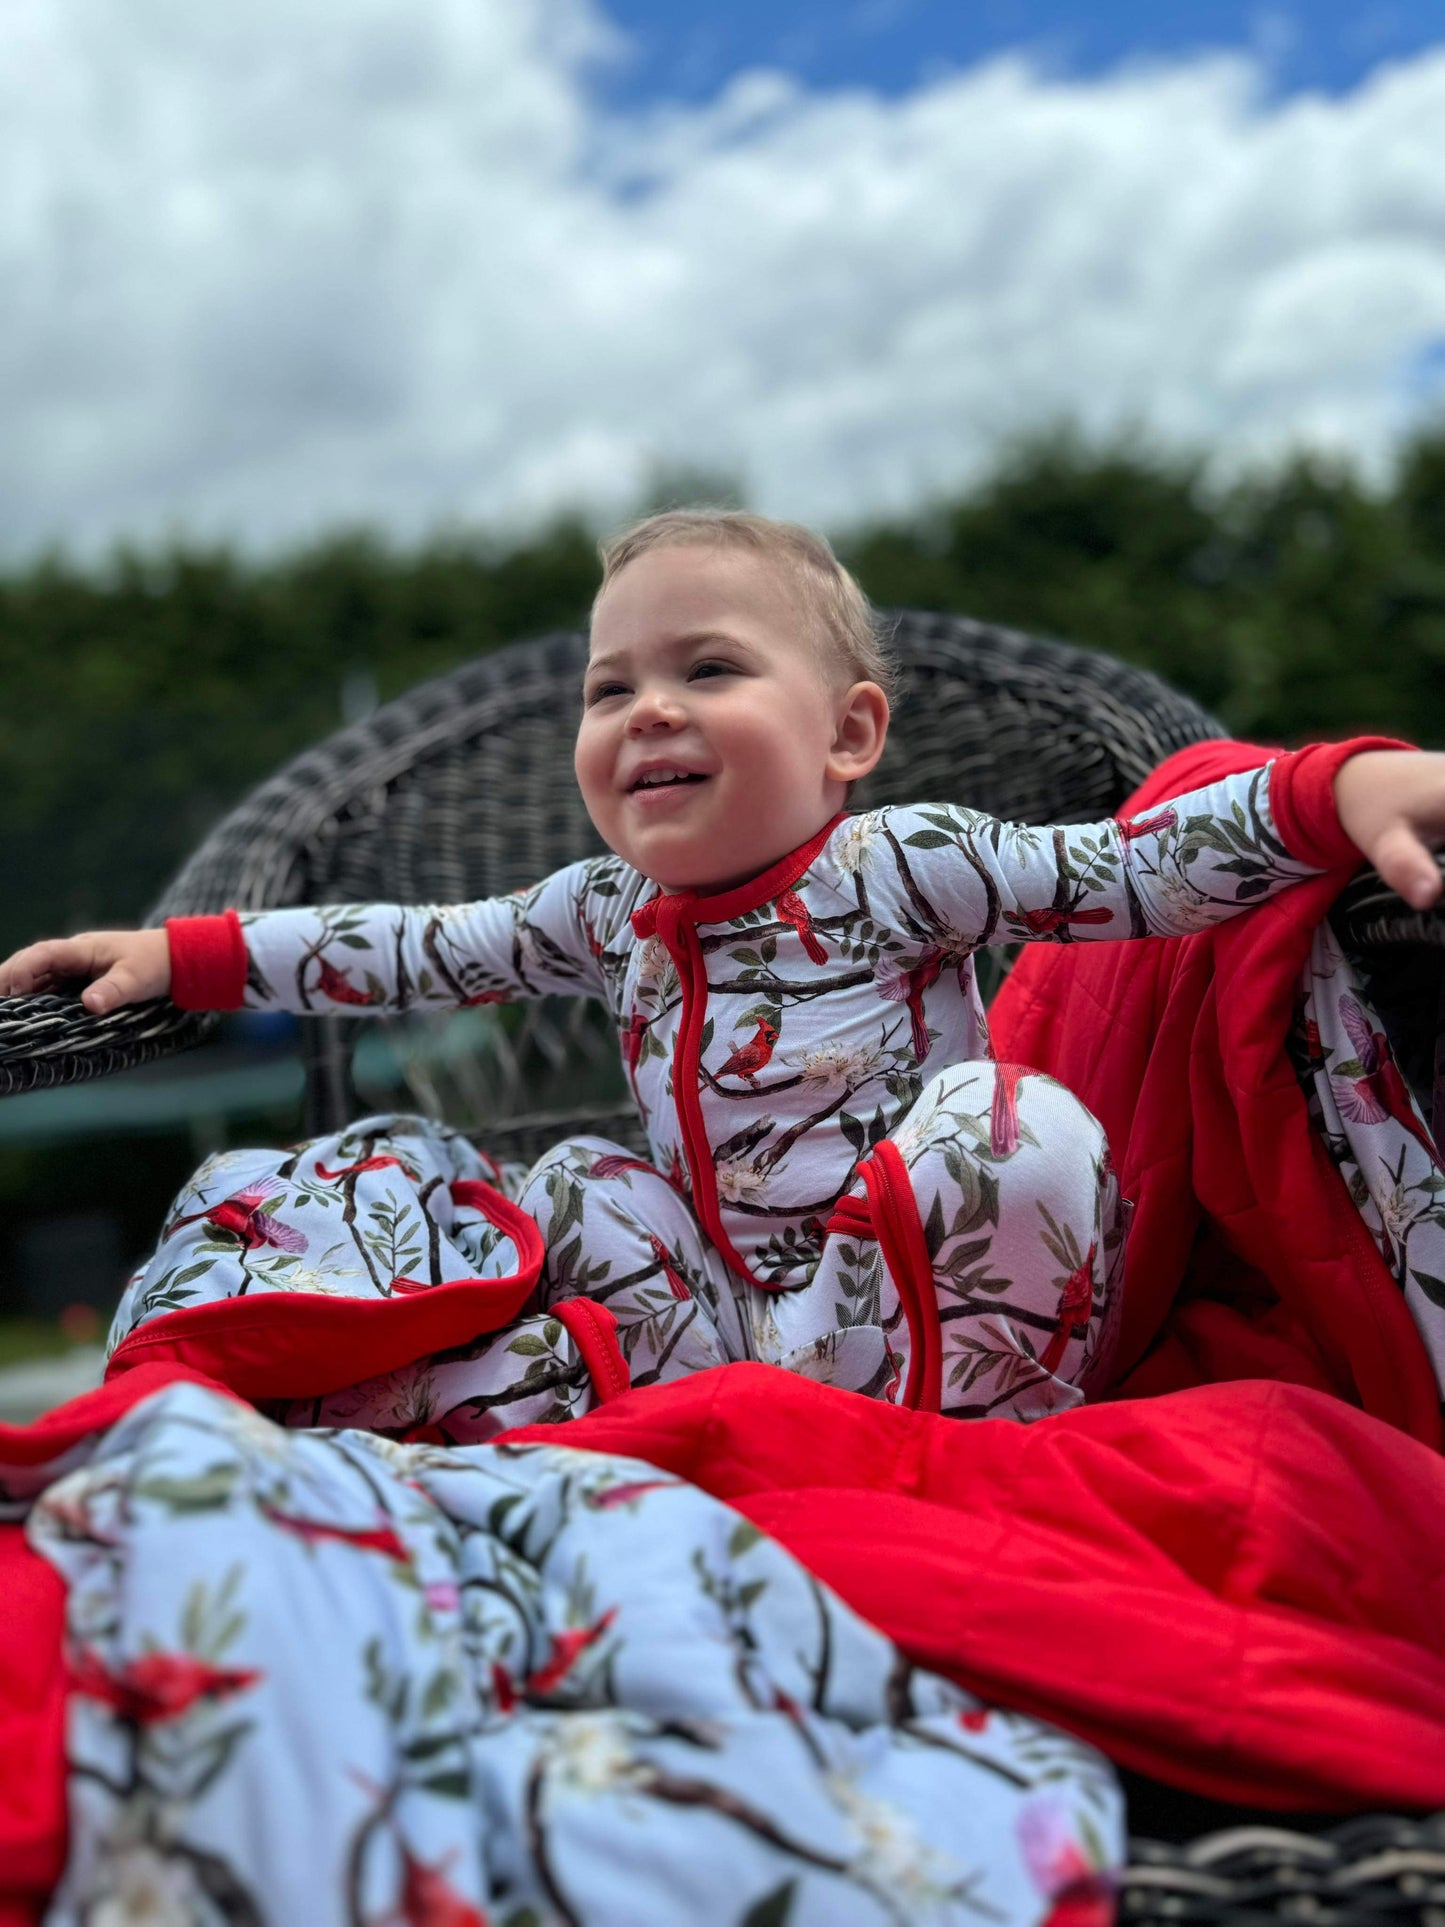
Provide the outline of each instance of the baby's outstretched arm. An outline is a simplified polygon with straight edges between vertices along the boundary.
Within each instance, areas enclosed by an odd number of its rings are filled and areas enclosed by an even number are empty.
[[[528,891],[462,905],[343,904],[170,920],[165,929],[94,933],[32,945],[0,964],[0,994],[16,995],[51,988],[64,979],[92,979],[81,1000],[97,1015],[127,1003],[167,994],[184,1009],[285,1009],[296,1013],[356,1015],[506,1002],[552,994],[602,995],[607,936],[618,915],[619,888],[604,859],[569,866]]]
[[[1314,745],[1165,798],[1120,820],[1042,827],[1012,825],[954,805],[883,811],[878,819],[891,859],[868,867],[894,871],[885,890],[908,921],[959,949],[1021,940],[1076,941],[1191,934],[1265,901],[1297,880],[1368,857],[1418,905],[1434,899],[1440,880],[1424,844],[1445,830],[1445,758],[1360,738],[1354,745]]]

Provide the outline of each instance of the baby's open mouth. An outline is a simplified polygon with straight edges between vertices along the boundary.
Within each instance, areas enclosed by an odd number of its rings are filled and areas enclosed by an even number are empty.
[[[634,794],[646,790],[697,784],[708,779],[703,773],[659,770],[644,773],[630,786],[629,793]]]

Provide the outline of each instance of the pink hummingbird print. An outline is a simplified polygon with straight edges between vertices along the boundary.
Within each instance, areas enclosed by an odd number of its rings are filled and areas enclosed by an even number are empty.
[[[309,1245],[305,1235],[271,1216],[264,1208],[266,1202],[284,1187],[277,1179],[267,1178],[217,1205],[172,1221],[164,1235],[168,1237],[181,1227],[204,1219],[216,1231],[237,1239],[245,1251],[253,1251],[269,1245],[294,1255],[304,1253]]]
[[[995,1082],[990,1121],[990,1151],[996,1157],[1010,1155],[1019,1148],[1020,1136],[1016,1099],[1017,1087],[1022,1080],[1033,1073],[1024,1066],[1000,1063],[995,1066]]]
[[[649,1172],[657,1176],[655,1169],[647,1160],[615,1153],[609,1153],[596,1158],[587,1169],[588,1178],[612,1178],[631,1172]]]
[[[1364,1011],[1355,998],[1346,994],[1340,1001],[1339,1014],[1356,1053],[1362,1074],[1358,1079],[1332,1074],[1331,1087],[1341,1116],[1356,1123],[1377,1124],[1393,1117],[1419,1142],[1433,1162],[1439,1161],[1435,1144],[1416,1115],[1405,1082],[1395,1062],[1385,1032],[1372,1030]]]
[[[796,891],[787,890],[775,899],[775,908],[780,919],[793,927],[797,932],[807,955],[814,964],[821,965],[827,962],[827,952],[814,931],[810,914],[806,905]]]
[[[939,949],[927,952],[912,969],[889,978],[879,984],[879,993],[888,1000],[905,1002],[910,1014],[912,1046],[916,1063],[922,1063],[929,1054],[931,1043],[923,1013],[923,999],[927,991],[937,982],[947,960],[947,953]]]

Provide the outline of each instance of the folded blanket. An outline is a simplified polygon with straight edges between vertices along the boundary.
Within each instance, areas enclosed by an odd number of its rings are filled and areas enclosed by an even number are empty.
[[[1357,862],[1300,883],[1246,916],[1191,937],[1136,944],[1032,947],[1021,958],[989,1010],[994,1054],[1050,1073],[1076,1092],[1105,1126],[1125,1196],[1135,1202],[1113,1390],[1120,1394],[1154,1393],[1236,1378],[1279,1378],[1337,1393],[1437,1448],[1444,1444],[1437,1379],[1408,1304],[1311,1120],[1288,1045],[1318,928]],[[1176,753],[1123,805],[1124,813],[1267,760],[1271,752],[1240,743],[1205,742]]]

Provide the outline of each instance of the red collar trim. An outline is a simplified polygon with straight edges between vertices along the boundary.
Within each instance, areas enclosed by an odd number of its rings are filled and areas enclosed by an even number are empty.
[[[667,902],[678,906],[672,914],[679,922],[724,923],[769,903],[799,880],[809,869],[848,812],[839,812],[810,840],[782,858],[758,876],[726,892],[709,895],[684,892],[656,896],[640,906],[631,919],[635,933],[642,939],[655,934],[660,904]]]

